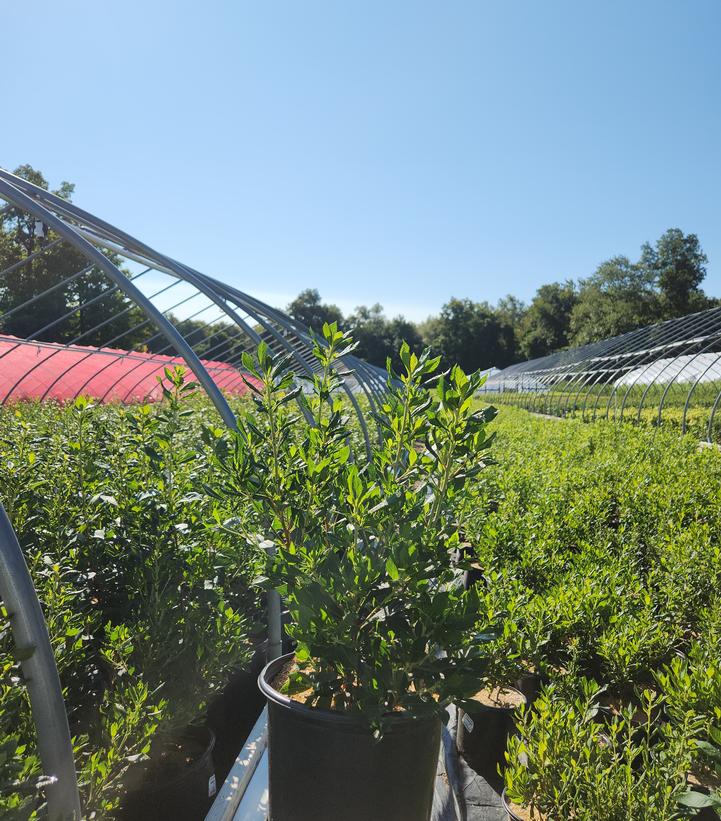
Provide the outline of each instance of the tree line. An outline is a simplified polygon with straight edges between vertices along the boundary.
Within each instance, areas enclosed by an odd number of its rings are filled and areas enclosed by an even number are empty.
[[[316,289],[304,289],[287,307],[288,313],[304,326],[319,330],[324,322],[337,321],[341,327],[352,330],[358,342],[357,354],[375,364],[384,366],[388,356],[393,360],[403,338],[414,348],[429,346],[449,364],[457,362],[466,370],[495,366],[502,368],[515,362],[539,357],[567,348],[602,340],[646,325],[714,307],[720,301],[706,295],[700,287],[706,275],[707,259],[696,236],[671,227],[654,243],[643,243],[637,262],[620,255],[602,262],[590,276],[541,285],[528,305],[510,294],[496,304],[464,298],[451,298],[437,314],[420,323],[414,323],[401,316],[387,318],[380,304],[359,307],[346,317],[336,305],[324,303]]]
[[[320,330],[324,322],[337,321],[341,327],[352,330],[358,343],[358,355],[384,368],[388,356],[394,361],[403,339],[416,350],[429,345],[449,364],[456,362],[467,370],[508,364],[613,336],[644,325],[698,311],[719,304],[700,289],[706,273],[707,258],[697,236],[672,227],[653,244],[644,243],[637,261],[618,255],[602,263],[589,277],[542,285],[528,304],[509,294],[494,305],[468,298],[452,298],[424,322],[416,323],[401,316],[387,317],[381,305],[360,306],[347,316],[335,305],[323,302],[316,288],[304,289],[287,307],[288,312],[302,327]],[[56,242],[57,237],[19,209],[9,207],[0,212],[0,333],[47,341],[171,353],[168,343],[118,289],[109,288],[105,275],[67,242]],[[231,322],[208,322],[169,316],[201,356],[220,361],[237,362],[245,340]],[[44,188],[49,186],[42,173],[26,164],[14,170],[16,174]],[[64,181],[54,193],[70,201],[74,186]],[[119,268],[123,260],[108,254]]]

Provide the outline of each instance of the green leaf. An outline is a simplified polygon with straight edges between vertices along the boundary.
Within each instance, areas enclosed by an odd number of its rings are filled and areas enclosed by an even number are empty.
[[[395,563],[390,556],[386,561],[386,570],[391,579],[395,581],[399,578],[399,571]]]
[[[705,794],[690,790],[679,796],[678,803],[689,808],[700,809],[708,807],[713,807],[715,803],[711,797]]]

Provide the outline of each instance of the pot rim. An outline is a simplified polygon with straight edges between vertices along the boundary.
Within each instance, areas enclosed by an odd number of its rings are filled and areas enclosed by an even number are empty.
[[[258,685],[261,692],[268,700],[306,720],[319,723],[339,725],[350,730],[368,731],[368,724],[363,721],[362,715],[351,715],[319,707],[310,707],[294,700],[276,690],[271,685],[269,681],[281,666],[296,655],[292,652],[272,660],[266,664],[258,677]],[[425,716],[414,716],[408,713],[385,715],[384,720],[391,731],[395,729],[400,730],[412,723],[417,724],[440,722],[440,718],[436,713]]]
[[[509,819],[517,818],[513,812],[511,808],[510,803],[507,796],[505,786],[504,786],[501,793],[501,798],[503,807],[507,814]]]
[[[510,819],[518,819],[518,816],[514,812],[511,806],[511,803],[508,798],[506,793],[506,789],[504,785],[501,794],[501,796],[503,807],[507,814]]]

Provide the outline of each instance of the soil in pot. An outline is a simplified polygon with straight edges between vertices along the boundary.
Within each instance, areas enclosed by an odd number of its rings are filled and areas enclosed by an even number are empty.
[[[134,769],[126,780],[127,791],[118,814],[119,818],[129,821],[197,821],[205,816],[218,790],[212,755],[215,739],[214,732],[205,726],[190,726],[180,733],[160,739],[155,743],[149,760]]]
[[[500,789],[500,777],[498,771],[504,764],[504,755],[509,735],[516,732],[514,714],[518,707],[527,702],[526,698],[518,689],[508,687],[482,690],[472,698],[473,706],[466,705],[458,710],[458,721],[456,739],[458,749],[471,768],[483,777],[495,788]]]
[[[526,807],[517,805],[509,801],[507,797],[504,789],[502,793],[502,803],[510,821],[545,821],[545,817],[540,814],[536,811],[532,811]]]
[[[338,712],[309,707],[280,693],[271,683],[291,659],[290,655],[272,661],[259,676],[259,687],[267,698],[269,731],[268,751],[270,804],[270,821],[420,821],[428,821],[431,812],[440,742],[440,719],[435,716],[414,719],[400,713],[389,718],[388,728],[380,740],[376,740],[366,724],[354,717]]]

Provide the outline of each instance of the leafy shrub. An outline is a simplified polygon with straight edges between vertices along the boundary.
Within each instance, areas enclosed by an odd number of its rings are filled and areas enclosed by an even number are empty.
[[[354,712],[381,733],[385,716],[399,709],[416,716],[441,712],[450,699],[473,695],[485,664],[482,645],[487,636],[471,632],[478,617],[478,593],[463,591],[450,555],[460,545],[454,502],[484,466],[484,452],[491,442],[485,426],[494,416],[493,409],[473,410],[473,397],[482,382],[479,374],[466,375],[457,367],[428,386],[439,364],[426,350],[419,358],[404,345],[399,352],[404,372],[396,379],[391,373],[380,417],[382,441],[373,447],[371,463],[360,465],[350,460],[349,425],[338,391],[337,359],[352,349],[352,341],[331,324],[313,347],[318,367],[307,395],[298,393],[286,359],[274,359],[262,344],[255,360],[244,358],[244,366],[260,384],[253,387],[257,414],[240,420],[238,433],[229,443],[219,439],[215,449],[228,475],[222,491],[256,510],[248,538],[273,543],[264,586],[279,591],[289,610],[299,669],[291,675],[291,691],[311,690],[307,703]],[[296,415],[289,400],[300,398],[311,422]]]
[[[685,774],[692,761],[692,749],[688,740],[696,731],[696,720],[689,716],[683,726],[665,725],[658,730],[654,718],[659,702],[649,690],[640,695],[642,720],[639,726],[637,707],[629,707],[605,723],[597,722],[599,687],[593,682],[580,678],[574,698],[562,698],[550,687],[535,703],[533,709],[525,712],[517,736],[510,739],[506,753],[505,787],[508,798],[516,804],[532,808],[550,819],[572,818],[587,821],[669,821],[684,815],[677,801],[685,790]]]

